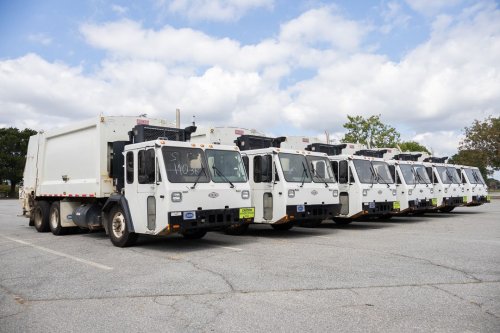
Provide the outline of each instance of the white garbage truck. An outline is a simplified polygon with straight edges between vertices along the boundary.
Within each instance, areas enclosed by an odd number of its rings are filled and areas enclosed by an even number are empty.
[[[466,200],[464,193],[464,187],[460,177],[455,166],[450,164],[446,164],[447,157],[439,157],[433,156],[427,157],[423,155],[419,159],[426,168],[429,178],[433,184],[434,194],[437,200],[437,209],[441,212],[451,212],[455,207],[463,205]]]
[[[303,141],[295,137],[287,147],[289,148],[304,149],[308,151],[326,153],[330,159],[334,173],[338,181],[340,205],[340,213],[332,219],[338,224],[348,224],[357,219],[363,218],[380,217],[387,218],[400,211],[400,204],[396,197],[397,191],[388,165],[382,158],[384,151],[370,150],[363,145],[355,143],[339,144],[318,143],[313,137]]]
[[[479,168],[475,167],[460,165],[455,165],[455,167],[460,176],[464,191],[464,206],[478,206],[491,201],[491,198],[488,193],[488,188],[485,181],[480,172]]]
[[[400,203],[400,211],[395,215],[416,214],[423,213],[434,210],[437,205],[437,200],[434,194],[434,190],[432,182],[427,173],[426,168],[418,159],[422,154],[409,152],[403,153],[394,148],[385,148],[384,158],[389,165],[389,168],[395,181],[397,192],[397,199]]]
[[[24,213],[39,232],[51,231],[58,236],[75,227],[92,230],[104,228],[113,244],[120,247],[132,245],[139,234],[158,235],[181,233],[184,237],[194,239],[203,237],[207,231],[222,230],[233,225],[245,224],[253,221],[254,211],[251,205],[250,188],[238,147],[187,142],[197,127],[193,126],[182,129],[170,127],[166,121],[139,117],[117,117],[102,116],[73,125],[30,137],[25,168],[22,205]],[[231,165],[230,168],[219,169],[220,164]]]
[[[240,148],[247,173],[250,181],[252,204],[255,209],[255,216],[254,223],[270,224],[276,230],[288,230],[296,224],[304,226],[314,226],[320,224],[323,220],[332,218],[338,214],[339,208],[339,191],[332,169],[326,154],[294,149],[283,149],[279,147],[286,138],[282,137],[274,138],[265,136],[254,130],[231,127],[213,127],[199,130],[191,136],[191,142],[207,142],[215,144],[235,144]],[[229,233],[243,233],[248,225],[227,229]]]

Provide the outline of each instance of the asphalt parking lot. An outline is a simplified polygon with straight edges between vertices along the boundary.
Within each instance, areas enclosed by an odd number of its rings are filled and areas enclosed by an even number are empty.
[[[350,331],[405,332],[409,331],[500,332],[500,199],[479,207],[458,208],[451,214],[433,214],[374,222],[360,222],[345,226],[327,223],[315,229],[295,228],[286,232],[275,231],[268,226],[252,226],[246,236],[231,236],[220,233],[210,233],[202,240],[186,240],[178,236],[163,238],[141,238],[135,247],[123,249],[114,247],[103,233],[82,233],[57,237],[49,233],[37,233],[25,218],[17,216],[21,211],[16,200],[0,200],[0,332],[83,332],[98,331],[121,332],[255,332]]]

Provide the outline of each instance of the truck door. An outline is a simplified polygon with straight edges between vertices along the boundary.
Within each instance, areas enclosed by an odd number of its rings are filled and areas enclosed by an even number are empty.
[[[133,220],[137,233],[141,228],[144,233],[151,233],[155,231],[156,227],[157,205],[156,191],[157,193],[156,177],[157,167],[155,149],[153,148],[146,148],[138,151],[137,156],[137,172],[138,176],[137,189],[137,206],[138,210],[135,216],[138,216],[138,221]]]
[[[343,215],[348,215],[350,210],[349,207],[349,195],[350,191],[351,181],[353,181],[353,177],[349,171],[348,163],[346,160],[338,161],[338,178],[340,197],[340,203],[341,207],[340,214]],[[337,161],[334,161],[335,164],[332,166],[337,167]]]
[[[257,155],[253,156],[253,175],[254,188],[253,190],[255,199],[256,215],[256,219],[260,220],[269,221],[273,219],[274,200],[273,195],[273,178],[272,173],[273,167],[272,156],[268,154],[266,155]]]

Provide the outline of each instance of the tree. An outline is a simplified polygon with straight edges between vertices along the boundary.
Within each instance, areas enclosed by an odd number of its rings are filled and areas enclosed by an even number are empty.
[[[478,167],[482,174],[484,179],[488,178],[487,176],[493,173],[494,170],[500,170],[500,117],[495,118],[490,116],[483,121],[474,120],[473,124],[469,127],[464,127],[465,139],[460,143],[458,153],[452,156],[448,163],[467,165]]]
[[[341,141],[345,143],[348,142],[368,144],[372,147],[395,147],[399,141],[400,137],[400,133],[396,131],[396,129],[391,126],[383,124],[380,119],[380,115],[373,115],[366,119],[361,116],[348,116],[348,122],[343,125],[348,131]]]
[[[26,157],[26,154],[29,137],[37,133],[36,131],[29,129],[20,130],[16,128],[0,128],[0,181],[10,181],[10,196],[15,196],[15,186],[22,180]]]
[[[405,141],[407,142],[403,142],[399,143],[399,146],[403,152],[407,151],[408,152],[425,152],[429,154],[430,154],[430,152],[426,147],[415,141]]]
[[[448,163],[462,165],[478,167],[484,179],[487,179],[488,174],[493,173],[488,171],[487,166],[486,158],[485,154],[479,151],[473,150],[460,150],[457,154],[453,155],[448,161]]]
[[[476,151],[481,154],[481,155],[484,160],[484,165],[494,170],[500,170],[500,117],[495,118],[490,116],[483,121],[474,120],[473,124],[469,127],[465,127],[465,139],[460,143],[459,152],[469,150]]]

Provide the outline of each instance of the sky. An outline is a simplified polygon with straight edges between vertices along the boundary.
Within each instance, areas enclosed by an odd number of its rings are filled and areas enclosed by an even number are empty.
[[[175,109],[180,108],[183,125],[187,125],[195,114],[198,126],[233,126],[256,129],[272,135],[305,135],[323,138],[326,130],[337,141],[343,136],[347,115],[381,115],[381,121],[399,130],[403,140],[414,140],[428,147],[438,156],[452,156],[456,151],[466,126],[490,116],[500,116],[500,10],[498,1],[446,0],[319,1],[309,0],[156,0],[131,1],[0,0],[0,126],[47,130],[99,115],[146,115],[175,121]]]

